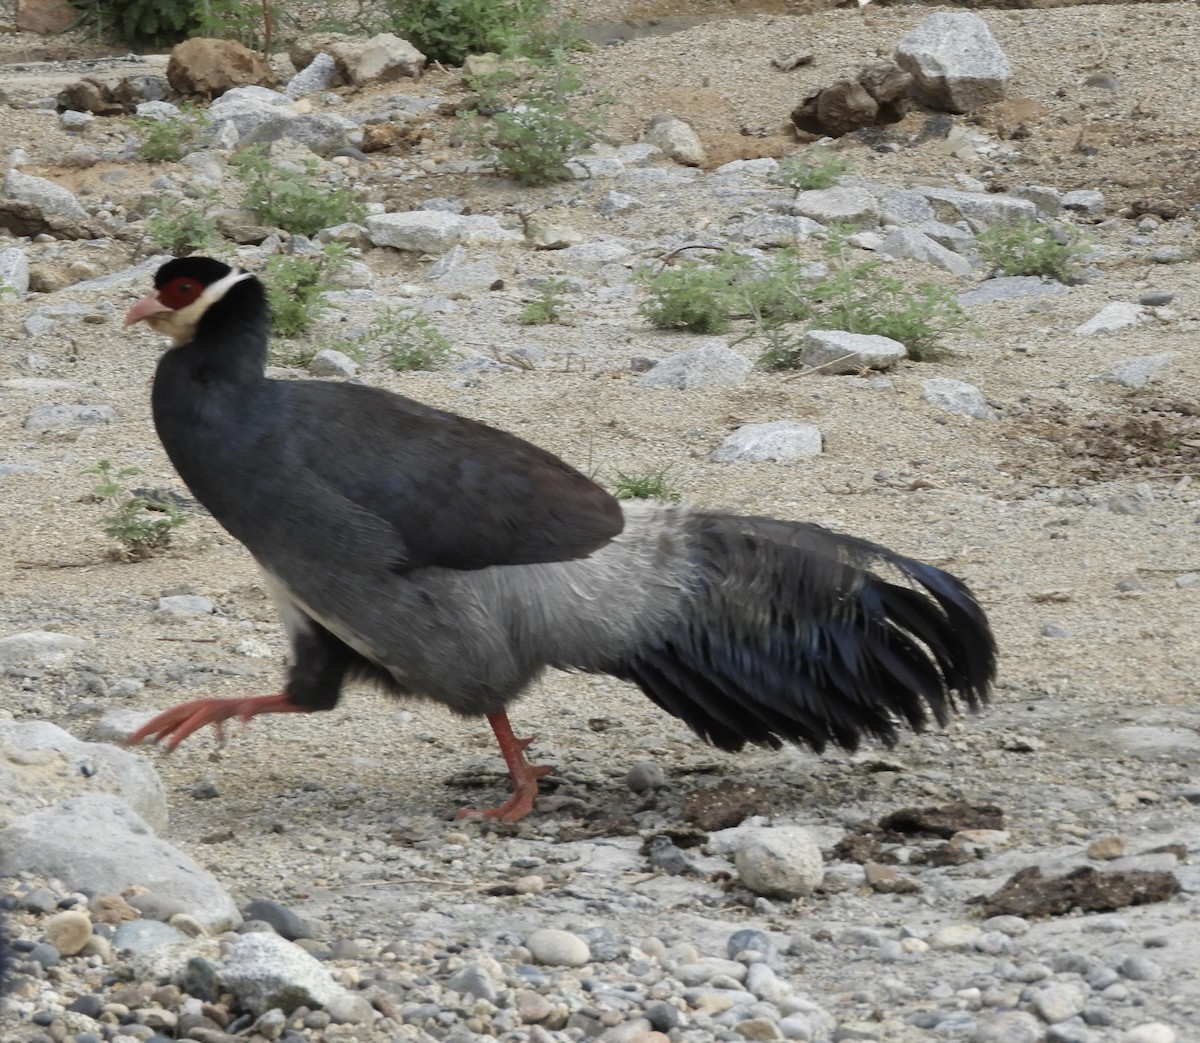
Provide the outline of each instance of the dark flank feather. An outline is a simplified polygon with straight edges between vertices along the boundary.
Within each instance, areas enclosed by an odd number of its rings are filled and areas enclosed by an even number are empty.
[[[189,258],[165,264],[155,277],[155,293],[133,306],[126,323],[145,321],[175,341],[158,365],[152,399],[156,428],[169,457],[192,492],[261,565],[294,651],[285,693],[235,700],[199,699],[156,716],[130,740],[165,740],[169,749],[206,724],[276,712],[310,712],[336,706],[347,679],[369,679],[398,695],[431,698],[462,714],[488,717],[514,781],[511,800],[485,813],[510,821],[529,813],[543,768],[528,764],[505,710],[546,667],[609,673],[638,685],[655,703],[722,749],[796,742],[820,751],[833,743],[853,750],[865,736],[891,743],[901,725],[945,724],[957,700],[974,709],[987,700],[997,654],[985,614],[966,587],[947,573],[874,544],[805,523],[714,513],[653,503],[623,504],[553,455],[510,434],[367,386],[265,378],[269,317],[259,280],[204,258]]]

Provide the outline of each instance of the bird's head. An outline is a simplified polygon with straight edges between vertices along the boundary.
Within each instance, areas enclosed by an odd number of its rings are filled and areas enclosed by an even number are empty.
[[[190,256],[169,261],[157,270],[154,280],[154,292],[138,301],[127,313],[124,324],[126,328],[143,320],[158,333],[168,336],[177,346],[192,340],[198,323],[208,309],[223,298],[235,286],[248,280],[254,280],[252,273],[236,269],[214,259],[197,256]]]

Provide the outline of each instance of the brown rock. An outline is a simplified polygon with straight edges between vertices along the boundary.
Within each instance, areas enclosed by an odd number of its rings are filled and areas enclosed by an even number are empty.
[[[80,12],[67,0],[17,0],[15,18],[17,31],[41,34],[50,34],[62,32],[69,28],[79,17]]]
[[[729,780],[724,780],[714,786],[693,791],[684,800],[682,814],[685,819],[708,831],[736,826],[749,817],[764,813],[771,805],[772,794],[766,787],[742,784]]]
[[[44,923],[43,928],[47,939],[62,955],[69,956],[78,954],[91,938],[92,923],[87,913],[76,910],[68,910],[49,917]]]
[[[842,79],[808,96],[791,113],[791,121],[799,130],[815,135],[839,137],[865,127],[886,125],[900,121],[907,111],[910,76],[891,63],[881,63],[862,70],[855,79]]]
[[[271,86],[277,82],[271,68],[261,56],[236,41],[207,38],[194,38],[179,44],[171,51],[167,69],[167,77],[171,87],[182,94],[214,98],[235,87],[252,85]]]
[[[960,831],[976,829],[1003,830],[1003,811],[995,806],[974,806],[961,801],[936,807],[902,809],[885,816],[880,822],[880,827],[885,830],[905,834],[930,834],[948,839]]]
[[[1060,877],[1043,878],[1040,867],[1033,866],[1019,871],[996,892],[981,903],[985,916],[1014,915],[1029,918],[1062,915],[1073,910],[1107,912],[1130,906],[1166,900],[1179,890],[1179,882],[1173,873],[1158,871],[1101,872],[1085,866]]]
[[[94,78],[88,77],[63,89],[58,95],[56,105],[58,111],[70,111],[85,112],[102,116],[111,116],[131,113],[135,110],[136,104],[127,106],[114,98],[112,91],[108,86]]]
[[[377,123],[364,126],[361,150],[365,153],[381,151],[398,146],[410,147],[423,140],[434,138],[434,131],[428,127],[414,127],[403,124],[391,123]]]

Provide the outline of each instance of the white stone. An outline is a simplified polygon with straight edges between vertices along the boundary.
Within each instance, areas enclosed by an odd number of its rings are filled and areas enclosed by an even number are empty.
[[[637,382],[642,386],[684,389],[707,386],[736,386],[744,381],[752,368],[750,360],[728,347],[723,339],[714,339],[712,342],[669,357],[661,361]]]
[[[18,672],[25,667],[39,668],[58,666],[74,658],[74,653],[87,649],[87,642],[79,637],[55,632],[41,631],[25,631],[0,638],[0,673]]]
[[[900,342],[880,335],[857,334],[839,330],[813,330],[806,334],[801,343],[799,358],[804,365],[825,373],[855,373],[866,368],[885,370],[909,355],[906,346]]]
[[[0,250],[0,294],[5,288],[14,291],[18,294],[23,295],[28,291],[29,283],[29,271],[28,258],[24,249],[17,247],[10,247]]]
[[[813,425],[784,421],[744,425],[728,436],[711,455],[712,461],[724,463],[745,462],[785,462],[819,455],[823,449],[823,439],[820,429]]]
[[[841,222],[872,226],[878,222],[878,204],[873,194],[865,189],[838,186],[825,189],[817,189],[798,192],[791,206],[791,213],[806,217],[825,225]]]
[[[820,884],[824,875],[824,867],[819,845],[811,832],[800,827],[774,827],[756,829],[739,848],[734,859],[740,880],[751,892],[771,898],[791,899],[811,894]]]
[[[1091,318],[1073,329],[1074,335],[1087,336],[1129,328],[1149,322],[1152,317],[1151,311],[1145,306],[1133,302],[1117,301],[1107,305]]]
[[[1012,74],[1011,66],[982,18],[969,12],[940,12],[930,16],[900,40],[895,49],[894,61],[914,77],[914,90],[935,106],[953,112],[966,112],[1003,99],[1006,85]]]
[[[1129,388],[1141,388],[1158,376],[1179,358],[1178,353],[1171,352],[1156,355],[1136,357],[1117,361],[1112,364],[1107,371],[1099,375],[1097,379]]]
[[[1083,1011],[1085,1003],[1085,995],[1079,987],[1069,983],[1057,982],[1040,989],[1033,995],[1032,1004],[1035,1011],[1042,1020],[1052,1025],[1075,1016]]]
[[[351,378],[358,373],[359,367],[355,361],[344,353],[335,349],[326,348],[321,350],[313,357],[308,366],[308,370],[311,375],[318,377]]]
[[[567,931],[546,928],[533,931],[525,938],[525,944],[536,962],[548,966],[580,967],[586,964],[591,958],[590,949],[587,942],[579,936]]]
[[[1173,1028],[1160,1022],[1150,1022],[1136,1026],[1127,1031],[1122,1038],[1122,1043],[1176,1043],[1177,1035]]]
[[[706,156],[704,147],[698,135],[690,125],[679,119],[671,117],[657,120],[646,132],[644,140],[660,149],[674,161],[687,166],[699,166],[704,163]]]
[[[15,169],[9,169],[4,180],[4,192],[7,197],[36,206],[44,215],[56,215],[77,220],[84,220],[89,215],[73,193],[50,180],[26,174]]]
[[[930,378],[923,383],[923,398],[932,405],[949,412],[957,413],[977,419],[988,419],[991,415],[983,396],[979,389],[968,383],[952,378]]]
[[[881,254],[897,259],[912,259],[936,265],[962,278],[970,277],[973,270],[971,263],[964,257],[948,249],[919,230],[908,228],[895,228],[886,236],[879,248]]]

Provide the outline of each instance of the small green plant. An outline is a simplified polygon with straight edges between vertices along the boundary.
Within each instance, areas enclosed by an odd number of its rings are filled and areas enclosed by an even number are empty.
[[[975,240],[981,259],[1006,276],[1038,275],[1051,278],[1064,283],[1071,281],[1077,273],[1074,259],[1080,248],[1080,234],[1073,228],[1052,229],[1031,220],[1025,220],[1017,223],[995,225],[980,233]]]
[[[449,341],[423,313],[407,310],[393,310],[389,308],[378,316],[367,331],[368,341],[384,346],[384,358],[388,366],[395,371],[430,370],[453,354]]]
[[[465,117],[474,121],[470,136],[475,143],[477,155],[524,186],[537,186],[571,179],[573,175],[567,161],[601,137],[610,98],[592,95],[586,105],[570,106],[570,100],[583,86],[577,69],[557,56],[541,67],[516,98],[509,98],[517,79],[506,70],[476,82],[480,93],[478,112],[493,112],[490,123],[481,116]]]
[[[730,251],[720,251],[711,262],[690,259],[656,271],[646,268],[640,271],[638,277],[647,284],[648,296],[638,305],[638,312],[656,327],[664,329],[680,329],[703,334],[723,333],[729,329],[731,316],[744,308],[745,297],[740,284],[749,266],[748,258]]]
[[[110,513],[103,518],[105,533],[121,545],[120,558],[132,561],[145,559],[169,547],[176,529],[187,521],[186,517],[171,503],[152,499],[126,489],[126,479],[139,472],[137,468],[116,469],[110,460],[105,459],[83,473],[99,476],[99,481],[93,490],[93,497],[107,507]]]
[[[524,325],[539,325],[555,323],[561,323],[563,319],[562,311],[566,303],[562,293],[567,284],[565,280],[554,278],[548,278],[537,287],[538,295],[536,299],[527,304],[518,317],[518,321]]]
[[[207,193],[194,200],[165,196],[152,210],[146,220],[146,234],[154,242],[172,254],[185,255],[201,251],[210,251],[221,238],[216,222],[209,214],[209,208],[218,202],[215,193]]]
[[[321,253],[309,255],[275,255],[268,259],[264,274],[275,334],[284,338],[295,338],[309,331],[318,319],[321,311],[321,295],[331,287],[330,277],[344,259],[344,248],[329,247]],[[306,364],[315,353],[315,349],[304,356],[304,351],[293,355],[287,360],[289,364]]]
[[[812,146],[802,152],[787,157],[780,162],[772,180],[798,190],[826,189],[833,186],[840,175],[845,172],[849,165],[847,161],[835,155],[827,149],[817,146]]]
[[[134,120],[133,125],[140,132],[141,142],[139,148],[142,158],[151,163],[176,162],[193,150],[206,121],[194,113],[192,106],[187,106],[182,115],[166,119],[140,118]]]
[[[618,499],[652,499],[668,502],[678,502],[682,495],[672,487],[668,479],[668,468],[659,470],[634,473],[617,472],[613,482],[613,495]]]
[[[904,344],[914,360],[927,360],[939,356],[944,335],[968,320],[950,289],[931,283],[923,283],[911,290],[898,278],[880,273],[881,261],[867,261],[841,268],[809,290],[812,305],[805,320],[807,329],[836,329],[854,333],[881,335]],[[768,339],[768,345],[759,362],[770,370],[800,368],[801,338],[790,338],[785,332],[776,331]]]
[[[308,163],[302,171],[271,163],[268,146],[256,145],[243,150],[230,162],[247,189],[241,206],[254,211],[262,222],[295,234],[310,236],[323,229],[337,224],[360,221],[365,215],[365,208],[357,202],[351,190],[313,183],[317,173],[316,163]]]

